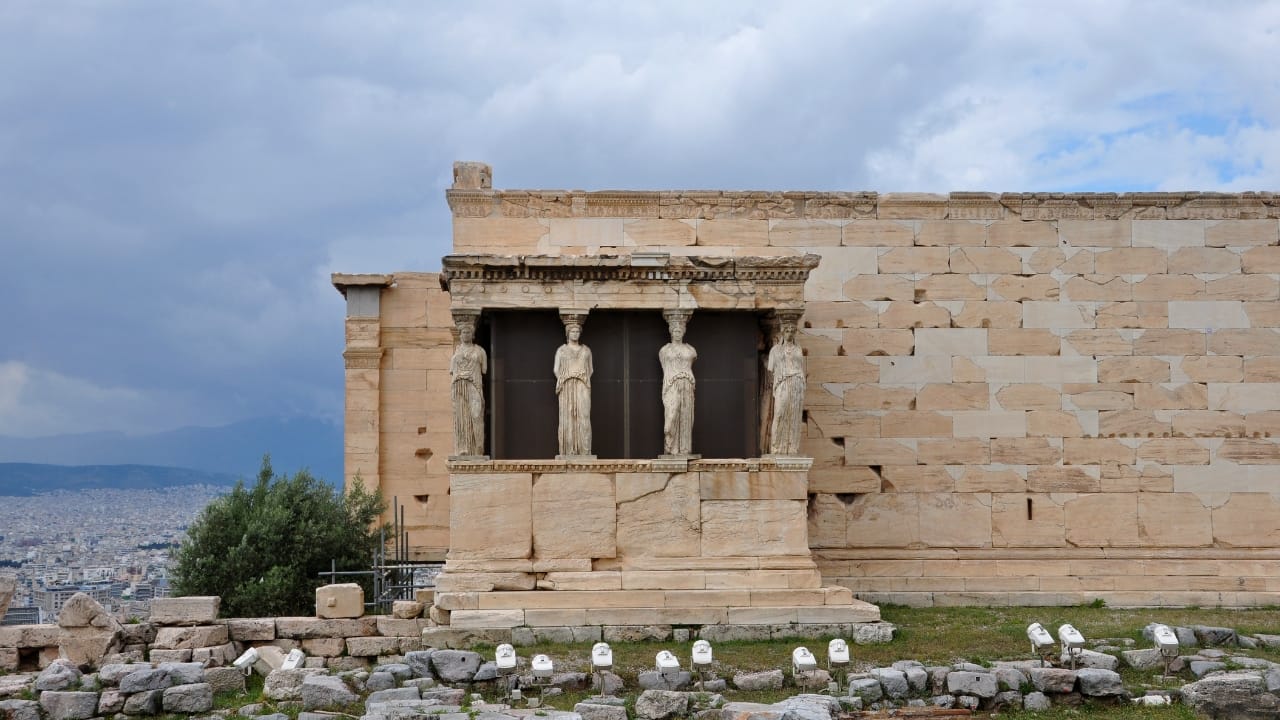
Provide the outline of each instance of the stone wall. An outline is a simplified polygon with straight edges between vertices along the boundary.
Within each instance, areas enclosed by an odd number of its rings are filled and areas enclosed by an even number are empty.
[[[953,194],[505,191],[462,187],[450,191],[455,253],[620,255],[641,251],[708,256],[821,255],[807,285],[801,342],[807,353],[809,389],[804,453],[815,458],[808,489],[809,540],[826,582],[850,587],[862,599],[903,603],[1074,603],[1101,597],[1114,604],[1251,605],[1280,600],[1280,503],[1274,474],[1280,451],[1280,199],[1269,194]],[[439,496],[448,447],[448,397],[441,379],[448,352],[446,298],[429,288],[433,276],[397,274],[383,296],[383,423],[378,449],[383,488],[392,494]],[[444,547],[447,509],[426,500],[410,543]],[[429,342],[417,365],[398,363],[397,355]]]
[[[391,275],[334,275],[334,282],[349,297],[346,324],[346,376],[344,477],[349,486],[357,476],[370,488],[380,487],[390,507],[393,498],[402,506],[413,559],[442,559],[448,546],[449,508],[449,474],[444,462],[452,452],[452,421],[448,370],[454,342],[448,295],[441,290],[438,274],[404,272]],[[356,300],[359,289],[373,288],[380,292],[380,300],[371,304]],[[391,523],[390,508],[384,519]]]

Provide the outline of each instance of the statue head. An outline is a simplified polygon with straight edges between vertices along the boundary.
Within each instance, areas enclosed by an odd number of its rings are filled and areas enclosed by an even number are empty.
[[[682,320],[672,320],[669,324],[669,330],[672,343],[682,343],[686,328],[686,323]]]
[[[463,344],[469,344],[473,342],[475,334],[474,324],[469,322],[463,322],[458,325],[458,329],[459,341]]]
[[[576,321],[570,321],[566,323],[566,336],[570,343],[576,344],[580,340],[581,334],[581,323]]]

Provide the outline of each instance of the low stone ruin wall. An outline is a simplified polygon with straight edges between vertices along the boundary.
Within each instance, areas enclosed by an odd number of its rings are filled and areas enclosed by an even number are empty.
[[[335,671],[362,670],[404,654],[429,648],[459,648],[506,643],[522,646],[546,642],[575,643],[664,640],[688,641],[695,636],[714,641],[806,637],[845,637],[861,644],[891,641],[894,627],[884,622],[808,625],[786,624],[758,625],[707,625],[699,628],[677,627],[668,624],[474,628],[439,626],[429,618],[431,591],[419,591],[420,601],[398,601],[392,616],[363,616],[363,597],[341,598],[339,605],[326,607],[326,593],[344,586],[322,587],[316,609],[320,615],[348,615],[344,617],[218,618],[219,597],[166,598],[153,600],[151,617],[145,622],[121,624],[86,594],[73,597],[62,610],[58,625],[0,626],[0,672],[33,672],[42,670],[61,657],[74,665],[92,668],[124,663],[196,663],[213,667],[228,665],[250,646],[270,646],[286,653],[294,649],[304,652],[306,668],[325,668]]]

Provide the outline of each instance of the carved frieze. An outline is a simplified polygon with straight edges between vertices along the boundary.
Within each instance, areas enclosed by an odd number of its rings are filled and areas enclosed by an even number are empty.
[[[1000,203],[999,195],[992,193],[966,192],[955,192],[950,195],[947,205],[947,219],[984,220],[997,220],[1005,217],[1005,208]]]
[[[447,201],[454,217],[479,218],[487,217],[492,214],[498,194],[492,191],[470,190],[456,190],[450,189],[446,194]]]
[[[606,459],[586,460],[564,459],[520,460],[472,460],[450,459],[446,466],[452,474],[559,473],[637,473],[654,472],[671,460],[651,459]],[[681,471],[697,472],[808,471],[812,464],[812,459],[807,457],[766,457],[739,459],[700,459],[680,460]]]
[[[449,189],[447,199],[455,217],[560,218],[769,219],[941,219],[998,220],[1016,216],[1024,220],[1185,219],[1259,219],[1280,217],[1280,200],[1271,193],[1200,193],[1196,192],[1096,193],[1010,193],[954,192],[949,195],[901,194],[881,195],[871,191],[840,192],[692,191],[606,191]]]
[[[346,350],[343,354],[346,369],[379,369],[381,360],[384,351],[380,348],[355,348]]]

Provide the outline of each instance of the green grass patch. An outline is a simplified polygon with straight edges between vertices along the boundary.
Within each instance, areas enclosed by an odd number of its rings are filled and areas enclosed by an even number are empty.
[[[1058,625],[1069,622],[1083,633],[1092,648],[1093,641],[1105,638],[1134,640],[1134,648],[1152,647],[1142,636],[1142,628],[1155,621],[1173,626],[1205,625],[1231,627],[1243,634],[1280,634],[1280,609],[1203,609],[1199,608],[1143,609],[1119,609],[1093,604],[1063,607],[971,607],[917,608],[882,606],[883,619],[899,627],[893,642],[881,645],[851,645],[853,673],[886,666],[898,660],[917,660],[927,665],[950,665],[960,661],[987,665],[996,660],[1032,659],[1025,631],[1030,622],[1041,622],[1055,637]],[[824,665],[828,638],[766,641],[734,641],[714,644],[716,675],[729,681],[735,673],[781,668],[788,679],[787,688],[775,691],[741,692],[730,688],[724,695],[730,701],[772,703],[798,693],[790,681],[790,652],[800,644],[809,648]],[[654,667],[654,656],[661,648],[673,651],[687,670],[693,642],[612,643],[614,671],[624,679],[627,696],[639,695],[637,674]],[[1001,717],[1052,720],[1059,718],[1194,718],[1185,707],[1140,707],[1088,703],[1078,708],[1058,708],[1046,713],[1001,712]],[[548,644],[517,648],[524,661],[538,653],[548,654],[555,662],[557,672],[590,672],[588,643],[568,645]],[[1119,671],[1128,689],[1138,695],[1147,689],[1174,689],[1194,679],[1186,672],[1174,680],[1160,680],[1158,671],[1138,671],[1122,666]],[[595,693],[590,690],[547,697],[543,706],[566,710]],[[1231,654],[1258,657],[1280,662],[1280,650],[1223,648]],[[486,693],[486,698],[496,701],[500,692]],[[484,648],[487,657],[492,655],[492,648]]]

